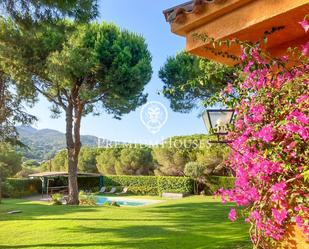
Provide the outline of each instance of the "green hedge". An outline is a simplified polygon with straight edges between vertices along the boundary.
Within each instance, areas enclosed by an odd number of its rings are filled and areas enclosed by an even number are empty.
[[[193,182],[190,178],[186,177],[180,177],[158,176],[104,176],[103,179],[104,186],[117,186],[128,187],[128,191],[133,194],[152,195],[158,195],[164,192],[184,193],[188,194],[192,193],[193,189]]]
[[[193,183],[192,179],[185,177],[155,176],[103,176],[103,185],[109,187],[114,186],[118,187],[118,192],[122,190],[122,187],[128,187],[128,192],[138,195],[158,195],[164,192],[185,193],[190,195],[193,191]],[[3,192],[3,196],[12,197],[21,197],[39,193],[41,193],[41,179],[20,179],[10,178],[6,180],[6,186]],[[234,187],[235,178],[231,177],[212,176],[207,178],[205,186],[205,193],[212,196],[219,188],[230,189]],[[99,187],[99,177],[78,177],[79,190],[85,190],[98,191]]]
[[[215,176],[211,176],[207,178],[205,186],[205,194],[209,195],[213,195],[214,194],[221,188],[227,189],[231,189],[234,188],[235,178],[233,177]]]
[[[187,177],[176,177],[162,176],[158,176],[157,179],[158,187],[158,191],[161,195],[164,192],[183,193],[190,194],[193,192],[193,180]]]
[[[4,190],[4,196],[15,198],[27,196],[35,194],[41,193],[42,185],[41,180],[39,179],[24,179],[10,178],[6,180],[6,184],[8,185]]]
[[[104,176],[103,179],[104,186],[142,186],[157,187],[157,178],[154,176],[118,176],[114,175],[112,176]]]

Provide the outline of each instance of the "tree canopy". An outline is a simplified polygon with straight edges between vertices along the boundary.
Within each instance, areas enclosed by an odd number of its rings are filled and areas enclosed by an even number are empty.
[[[154,165],[151,148],[144,146],[141,147],[132,145],[128,147],[120,147],[108,148],[102,151],[97,157],[97,164],[98,170],[104,174],[111,175],[115,174],[118,175],[153,175],[153,167]]]
[[[184,170],[184,174],[189,177],[190,177],[195,180],[194,188],[194,192],[197,193],[198,193],[198,191],[199,183],[202,182],[205,176],[204,170],[205,172],[205,166],[202,165],[196,162],[188,162],[185,166]]]
[[[206,135],[192,135],[190,136],[178,136],[167,139],[160,145],[153,148],[153,156],[156,161],[157,165],[155,172],[155,174],[160,175],[166,175],[181,176],[185,175],[185,165],[190,162],[196,162],[204,167],[205,174],[213,174],[224,175],[229,173],[225,171],[224,163],[225,159],[228,153],[228,149],[225,145],[208,144],[210,137]]]
[[[21,170],[21,156],[17,153],[16,152],[12,146],[6,143],[0,143],[0,204],[1,202],[1,197],[2,195],[1,190],[2,186],[2,182],[5,178],[9,176],[13,176],[18,172]]]
[[[191,55],[185,52],[181,52],[174,56],[168,57],[166,62],[159,72],[159,78],[164,82],[163,93],[166,98],[170,100],[170,106],[174,111],[186,113],[197,107],[203,106],[203,102],[209,99],[210,97],[219,92],[229,83],[233,83],[238,76],[237,69]]]
[[[0,5],[1,15],[9,17],[19,24],[23,24],[28,26],[42,22],[53,22],[59,19],[67,17],[75,19],[77,21],[86,22],[94,18],[98,15],[98,9],[97,0],[55,0],[51,1],[47,0],[39,0],[41,1],[33,0],[0,0]]]
[[[17,82],[18,89],[24,93],[35,94],[40,93],[48,99],[53,105],[51,110],[54,116],[58,117],[62,110],[66,114],[66,137],[68,156],[69,184],[69,204],[78,204],[77,179],[78,156],[81,148],[80,132],[81,118],[90,113],[98,114],[103,111],[113,114],[115,118],[119,118],[124,114],[128,113],[146,102],[147,95],[143,93],[144,87],[149,81],[152,73],[151,64],[151,57],[143,37],[125,30],[121,30],[113,24],[103,23],[78,24],[68,21],[60,21],[55,25],[41,25],[35,34],[29,30],[18,27],[9,21],[2,20],[1,24],[7,32],[0,33],[0,56],[6,72]]]
[[[18,136],[16,128],[16,124],[21,123],[26,124],[30,124],[37,119],[33,116],[25,112],[23,105],[26,102],[31,103],[32,101],[20,95],[13,92],[12,90],[11,81],[10,77],[1,70],[1,61],[0,64],[0,143],[21,144],[18,140]]]

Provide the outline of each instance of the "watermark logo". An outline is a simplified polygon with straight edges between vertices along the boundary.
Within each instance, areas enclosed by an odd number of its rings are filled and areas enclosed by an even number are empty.
[[[162,127],[166,124],[168,118],[168,114],[167,109],[163,104],[157,101],[150,101],[142,107],[140,114],[140,119],[143,124],[148,130],[150,132],[154,134],[159,132]]]

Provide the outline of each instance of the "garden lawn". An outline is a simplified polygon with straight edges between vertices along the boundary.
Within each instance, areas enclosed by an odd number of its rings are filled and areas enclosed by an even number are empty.
[[[220,201],[209,197],[201,197],[197,196],[176,200],[169,200],[162,203],[143,207],[86,207],[54,206],[46,203],[23,200],[5,200],[0,206],[0,248],[98,248],[119,249],[123,248],[157,249],[190,249],[201,248],[210,249],[214,248],[227,249],[246,249],[251,247],[248,236],[248,226],[240,222],[231,223],[226,217],[232,204],[222,205]],[[6,211],[21,210],[21,214],[8,215]]]

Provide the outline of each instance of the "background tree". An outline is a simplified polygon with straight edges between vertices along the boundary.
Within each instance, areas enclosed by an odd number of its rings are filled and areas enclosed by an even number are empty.
[[[40,164],[35,160],[27,160],[25,161],[24,161],[22,165],[23,167],[32,168],[36,168],[40,166]]]
[[[196,162],[188,162],[185,166],[184,170],[184,174],[189,177],[191,177],[194,181],[194,193],[197,194],[198,194],[199,186],[199,184],[203,182],[205,178],[205,166]]]
[[[147,147],[143,148],[144,147],[136,147],[134,148],[125,148],[121,151],[120,156],[120,163],[116,164],[115,166],[115,170],[117,175],[149,175],[153,168],[153,160],[152,156],[151,149]]]
[[[45,0],[41,1],[33,0],[0,0],[0,14],[4,16],[9,17],[18,23],[23,25],[30,26],[44,22],[54,22],[60,19],[67,17],[75,19],[77,21],[86,22],[94,18],[98,15],[98,6],[96,0],[69,0],[65,1],[61,0],[55,0],[51,1]]]
[[[15,23],[21,25],[30,32],[35,32],[42,24],[47,23],[51,24],[57,22],[60,18],[68,17],[80,22],[87,22],[98,15],[98,6],[96,0],[74,0],[64,1],[56,0],[52,1],[20,0],[0,0],[0,9],[1,19],[12,20],[10,22],[12,26]],[[23,100],[25,100],[25,90],[21,96],[18,91],[12,91],[13,81],[9,74],[5,73],[0,62],[0,142],[9,142],[14,143],[18,142],[17,138],[16,123],[26,124],[31,124],[35,119],[35,117],[26,113],[23,108]],[[35,97],[30,94],[27,99],[27,101],[32,103],[35,101]],[[6,29],[3,25],[0,30],[5,33]]]
[[[97,157],[97,167],[100,172],[107,175],[152,175],[154,163],[152,155],[152,149],[145,146],[139,147],[133,144],[132,146],[124,147],[119,147],[107,148],[100,152],[100,153]]]
[[[99,171],[100,172],[106,175],[114,175],[116,174],[115,165],[120,162],[119,161],[121,150],[121,148],[114,147],[112,148],[107,148],[104,150],[98,155],[96,159],[97,163],[97,167]]]
[[[15,152],[14,148],[10,145],[6,143],[1,143],[0,146],[0,202],[1,204],[2,192],[2,184],[6,177],[10,176],[14,176],[17,172],[21,170],[21,156],[17,153]]]
[[[164,96],[169,99],[171,108],[175,111],[186,113],[191,111],[192,109],[203,105],[203,102],[209,100],[214,95],[224,89],[228,83],[233,83],[238,77],[238,73],[237,68],[228,67],[228,66],[194,56],[185,52],[181,52],[173,57],[169,57],[164,65],[159,72],[159,78],[164,82],[163,92]]]
[[[209,146],[202,148],[196,152],[196,162],[200,163],[205,168],[204,173],[207,175],[230,176],[232,174],[230,168],[229,170],[226,166],[226,160],[228,157],[230,150],[228,146],[225,146],[221,144],[210,144]]]
[[[205,173],[211,175],[227,175],[227,171],[224,163],[229,151],[227,146],[211,144],[209,142],[210,137],[207,135],[196,135],[186,136],[178,136],[167,139],[159,146],[153,148],[153,154],[155,162],[157,166],[155,170],[155,175],[164,175],[183,176],[184,174],[185,165],[190,162],[197,162],[205,168]]]
[[[29,103],[33,103],[31,96],[27,95],[21,96],[18,92],[14,94],[11,88],[12,83],[11,78],[2,70],[1,61],[0,62],[0,143],[9,142],[13,144],[19,144],[17,136],[16,124],[20,123],[25,124],[30,124],[37,119],[32,115],[27,114],[24,109],[23,105],[25,102]]]
[[[206,135],[194,135],[190,136],[178,136],[167,139],[160,145],[153,148],[153,155],[155,160],[158,165],[155,171],[156,175],[184,176],[184,168],[186,164],[191,161],[196,161],[196,155],[198,151],[203,148],[207,147],[208,139]]]
[[[97,156],[99,152],[97,148],[93,148],[83,147],[85,148],[81,148],[78,159],[78,171],[80,172],[93,173],[97,173],[98,171],[96,164],[96,156]],[[68,169],[68,154],[66,149],[65,149],[58,151],[54,157],[49,160],[48,160],[41,164],[41,168],[40,166],[41,171],[67,171]]]
[[[80,126],[82,117],[91,113],[98,114],[102,109],[118,118],[135,109],[146,102],[147,95],[143,94],[144,87],[149,81],[151,77],[151,57],[143,38],[127,31],[122,31],[114,25],[104,23],[100,24],[94,23],[87,25],[79,25],[67,22],[60,24],[65,28],[62,32],[49,26],[43,27],[34,35],[26,30],[15,29],[8,22],[5,26],[11,35],[5,43],[7,48],[0,52],[0,56],[4,61],[6,68],[13,77],[17,75],[15,80],[19,80],[19,86],[24,87],[21,83],[25,81],[35,90],[40,93],[53,103],[52,111],[56,118],[64,110],[66,118],[66,138],[68,154],[69,188],[69,204],[78,204],[77,168],[78,162],[78,156],[81,148],[80,135]],[[22,44],[15,42],[22,40]],[[75,25],[73,30],[70,28]]]
[[[96,164],[96,158],[99,152],[97,148],[93,148],[86,147],[82,148],[79,155],[79,159],[78,168],[80,172],[93,173],[98,173],[98,170]]]

